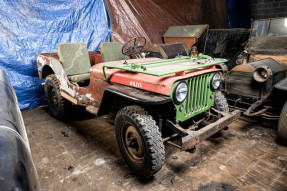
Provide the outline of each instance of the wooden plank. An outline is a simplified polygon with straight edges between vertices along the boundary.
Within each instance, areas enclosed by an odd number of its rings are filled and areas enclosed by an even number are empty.
[[[249,61],[252,62],[267,58],[272,58],[280,62],[287,67],[287,55],[250,55],[250,57]]]
[[[176,42],[184,42],[188,47],[190,51],[192,46],[194,46],[192,45],[196,43],[196,38],[188,37],[164,37],[164,41],[165,43]]]
[[[72,97],[66,93],[62,91],[61,90],[61,94],[64,98],[77,105],[78,104],[76,99]]]

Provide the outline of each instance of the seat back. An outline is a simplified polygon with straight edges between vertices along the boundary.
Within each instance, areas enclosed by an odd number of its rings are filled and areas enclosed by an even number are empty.
[[[106,62],[112,61],[123,60],[125,59],[125,55],[122,54],[122,44],[118,42],[104,42],[100,44],[100,49],[103,61]]]
[[[62,43],[57,45],[57,51],[60,61],[63,65],[63,67],[65,71],[68,76],[72,75],[76,75],[80,74],[89,73],[90,71],[91,66],[89,58],[88,50],[87,49],[87,45],[83,43]]]

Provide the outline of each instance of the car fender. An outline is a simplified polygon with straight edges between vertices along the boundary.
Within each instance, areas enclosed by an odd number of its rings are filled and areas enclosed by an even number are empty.
[[[106,87],[103,96],[97,115],[100,115],[108,113],[113,104],[119,100],[125,100],[129,102],[128,106],[129,105],[135,104],[142,105],[147,105],[151,106],[160,105],[166,104],[172,102],[171,98],[168,96],[155,93],[139,89],[132,87],[121,85],[115,84],[117,85],[113,85]]]
[[[44,76],[43,75],[44,70],[52,70],[54,74],[59,75],[65,75],[65,73],[61,63],[59,61],[52,57],[48,57],[43,55],[36,54],[37,62],[39,77],[41,80]]]
[[[66,93],[72,97],[75,97],[77,91],[74,89],[78,87],[75,87],[69,82],[68,77],[60,61],[52,57],[49,57],[44,55],[36,54],[38,68],[39,78],[41,79],[46,76],[43,75],[45,70],[44,69],[48,70],[52,70],[53,73],[49,73],[51,74],[55,74],[58,80],[61,91],[65,91]]]

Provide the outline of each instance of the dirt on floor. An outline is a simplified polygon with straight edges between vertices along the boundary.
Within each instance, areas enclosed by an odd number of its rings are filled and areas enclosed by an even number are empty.
[[[75,190],[79,191],[110,190],[157,190],[198,190],[203,191],[216,190],[220,191],[247,190],[275,190],[282,191],[287,190],[287,148],[276,143],[276,123],[269,123],[263,124],[253,119],[243,118],[229,126],[229,130],[221,132],[221,136],[209,139],[198,145],[195,153],[181,152],[172,146],[166,145],[166,162],[162,169],[154,177],[147,180],[138,177],[128,167],[121,156],[117,146],[114,131],[114,120],[112,115],[95,118],[82,111],[72,116],[69,121],[64,122],[51,117],[48,113],[46,105],[22,112],[30,143],[32,154],[39,176],[43,191]]]

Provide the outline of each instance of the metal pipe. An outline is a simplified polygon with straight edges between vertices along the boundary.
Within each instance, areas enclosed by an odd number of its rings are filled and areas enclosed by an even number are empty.
[[[178,137],[180,135],[176,134],[174,134],[172,135],[167,137],[163,139],[163,142],[165,142],[171,139],[172,138]]]
[[[181,149],[182,147],[170,141],[167,141],[167,143],[171,145],[176,147],[177,148]]]

